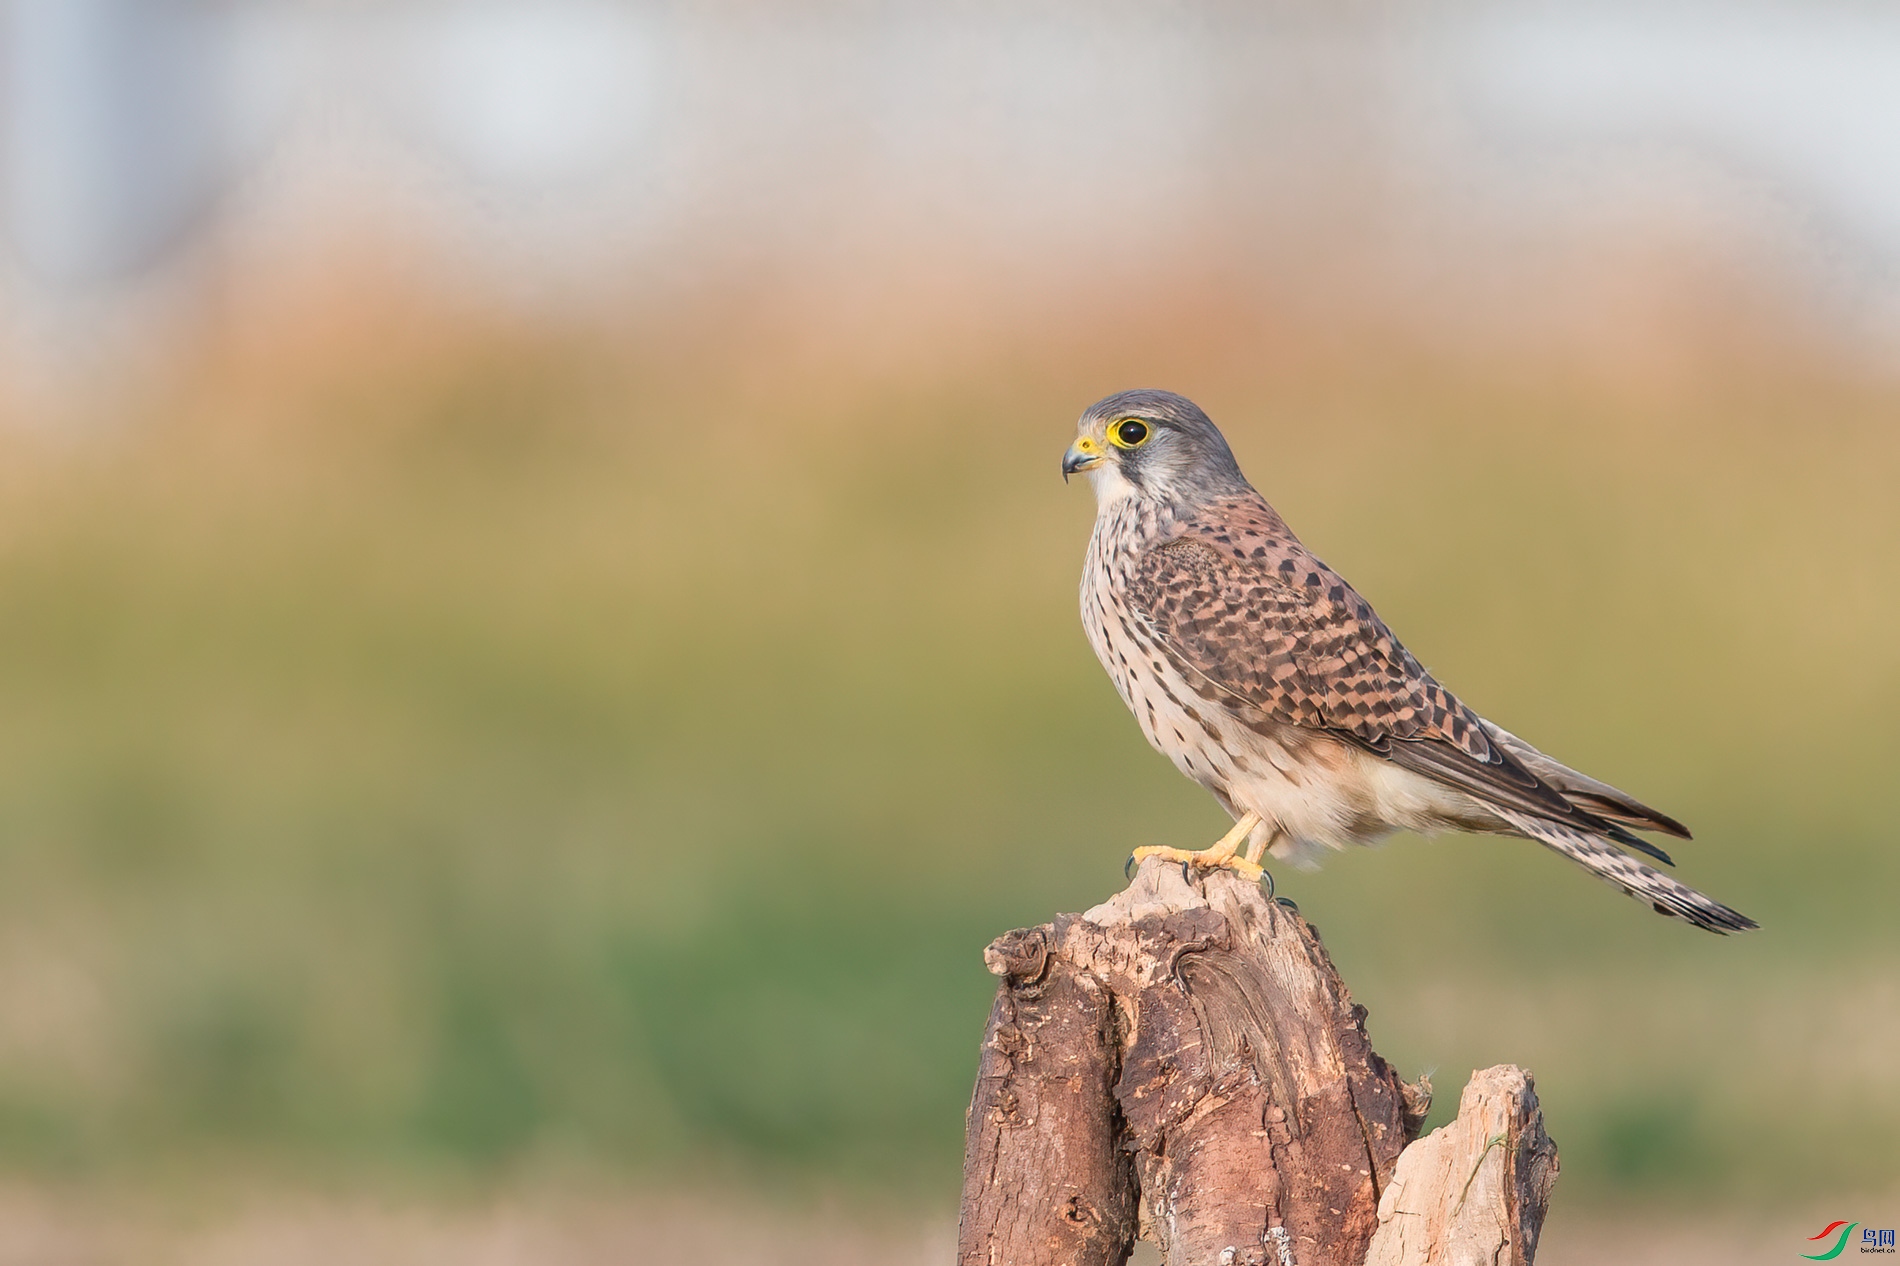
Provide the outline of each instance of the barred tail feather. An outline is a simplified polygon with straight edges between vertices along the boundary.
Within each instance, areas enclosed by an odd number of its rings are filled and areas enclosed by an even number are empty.
[[[1518,831],[1585,867],[1609,884],[1650,906],[1655,912],[1680,919],[1717,934],[1758,928],[1753,920],[1627,855],[1608,841],[1565,825],[1513,810],[1493,808]]]

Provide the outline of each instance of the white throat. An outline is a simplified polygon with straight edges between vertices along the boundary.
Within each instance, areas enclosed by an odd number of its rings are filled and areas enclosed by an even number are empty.
[[[1086,472],[1092,486],[1100,511],[1136,495],[1139,490],[1126,478],[1114,462],[1104,462]]]

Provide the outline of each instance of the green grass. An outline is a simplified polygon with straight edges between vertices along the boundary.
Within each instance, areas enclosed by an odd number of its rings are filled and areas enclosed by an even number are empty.
[[[807,1181],[875,1183],[947,1200],[990,987],[979,952],[993,934],[1101,900],[1133,844],[1212,838],[1219,811],[1145,747],[1080,638],[1073,588],[1092,507],[1054,474],[1071,416],[1103,385],[975,368],[956,381],[851,389],[789,415],[566,348],[501,347],[399,373],[293,387],[266,407],[181,422],[182,403],[91,452],[48,457],[16,491],[0,551],[0,1156],[19,1173],[144,1176],[222,1165],[353,1181],[432,1173],[495,1181],[545,1163],[656,1177],[739,1169]],[[1900,949],[1891,769],[1897,744],[1895,397],[1754,383],[1707,389],[1685,414],[1555,382],[1513,387],[1424,373],[1365,381],[1343,374],[1204,391],[1257,483],[1457,691],[1524,736],[1690,821],[1682,876],[1762,920],[1761,934],[1722,942],[1656,918],[1527,843],[1413,840],[1283,877],[1372,1014],[1374,1040],[1408,1074],[1436,1066],[1443,1118],[1470,1067],[1511,1060],[1533,1067],[1574,1193],[1772,1200],[1892,1184],[1900,1107],[1887,1086]]]

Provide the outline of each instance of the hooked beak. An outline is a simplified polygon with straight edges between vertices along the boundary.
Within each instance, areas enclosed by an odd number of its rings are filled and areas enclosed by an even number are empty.
[[[1074,442],[1066,451],[1062,460],[1062,473],[1065,483],[1071,474],[1085,472],[1101,464],[1107,458],[1101,446],[1093,437],[1083,436]]]

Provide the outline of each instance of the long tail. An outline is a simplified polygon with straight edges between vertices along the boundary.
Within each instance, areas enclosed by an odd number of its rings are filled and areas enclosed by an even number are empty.
[[[1658,913],[1680,919],[1719,935],[1758,928],[1753,920],[1625,854],[1608,841],[1572,827],[1518,811],[1492,807],[1524,835],[1577,862],[1614,887],[1647,904]]]

